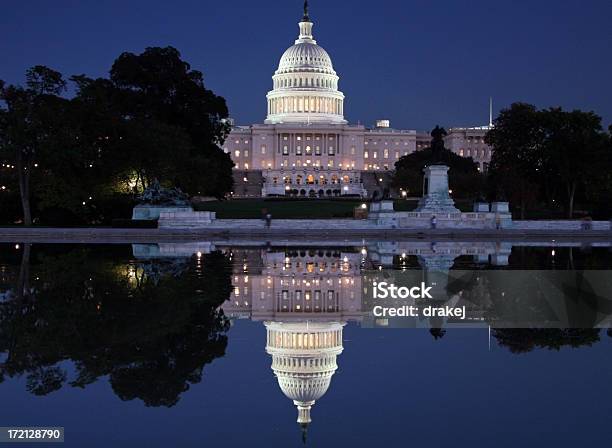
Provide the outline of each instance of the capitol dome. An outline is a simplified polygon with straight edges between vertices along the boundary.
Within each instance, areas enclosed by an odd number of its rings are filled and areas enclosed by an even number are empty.
[[[276,74],[298,73],[302,72],[321,73],[332,75],[336,75],[332,63],[331,59],[326,50],[312,42],[304,42],[298,43],[287,49],[281,58]]]
[[[298,423],[305,428],[311,421],[310,414],[312,407],[327,391],[331,383],[331,379],[338,367],[336,359],[343,349],[342,342],[342,329],[344,324],[339,322],[266,322],[267,334],[266,352],[272,356],[272,367],[281,389],[287,398],[292,400],[298,411]]]
[[[312,33],[313,24],[310,20],[308,12],[308,5],[305,1],[304,16],[299,24],[300,34],[294,45],[288,48],[281,57],[278,68],[273,77],[273,90],[267,94],[268,106],[268,116],[265,122],[269,124],[286,123],[308,123],[312,122],[321,123],[344,124],[344,94],[338,90],[338,84],[339,78],[334,70],[330,56],[314,39]]]

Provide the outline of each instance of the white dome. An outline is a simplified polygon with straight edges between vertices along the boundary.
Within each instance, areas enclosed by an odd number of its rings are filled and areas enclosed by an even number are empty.
[[[287,398],[295,401],[304,402],[315,401],[320,399],[325,394],[329,387],[334,371],[320,374],[307,374],[297,375],[276,371],[278,382],[281,389]]]
[[[276,74],[283,74],[299,72],[322,73],[333,75],[335,74],[330,56],[323,48],[316,44],[309,42],[302,42],[294,45],[286,50],[281,59]]]

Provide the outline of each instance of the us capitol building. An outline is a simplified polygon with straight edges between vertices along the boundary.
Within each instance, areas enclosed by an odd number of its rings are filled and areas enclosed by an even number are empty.
[[[389,182],[395,162],[402,156],[429,146],[431,138],[429,133],[391,129],[389,120],[378,120],[375,127],[371,129],[361,125],[350,125],[344,117],[344,95],[339,89],[339,77],[334,68],[330,56],[313,38],[313,23],[310,19],[307,0],[304,6],[304,15],[299,24],[299,35],[293,46],[286,50],[273,77],[273,88],[267,95],[267,117],[264,123],[247,126],[233,126],[223,146],[224,151],[230,154],[234,164],[234,197],[296,196],[303,197],[355,196],[370,197],[376,193],[380,195]],[[484,136],[490,127],[490,122],[488,126],[469,128],[451,128],[446,139],[446,147],[462,156],[472,157],[482,171],[486,170],[491,157],[491,150],[484,142]]]

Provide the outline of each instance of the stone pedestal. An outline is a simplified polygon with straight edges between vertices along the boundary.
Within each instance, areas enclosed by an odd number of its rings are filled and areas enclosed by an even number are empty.
[[[424,195],[419,201],[416,212],[441,213],[461,213],[455,206],[453,200],[449,195],[448,173],[449,167],[442,165],[433,165],[425,168],[424,171],[425,175],[424,180]]]
[[[475,202],[474,205],[473,211],[477,213],[489,213],[489,204],[484,202]]]
[[[389,226],[395,228],[397,225],[397,216],[394,210],[394,205],[393,201],[389,200],[385,200],[377,202],[371,202],[369,212],[368,219],[374,221],[378,225]]]
[[[493,202],[491,207],[491,211],[495,213],[509,213],[509,203],[507,202]]]
[[[168,206],[144,204],[141,204],[134,207],[133,210],[132,220],[159,220],[161,212],[181,212],[185,213],[194,211],[191,206]]]

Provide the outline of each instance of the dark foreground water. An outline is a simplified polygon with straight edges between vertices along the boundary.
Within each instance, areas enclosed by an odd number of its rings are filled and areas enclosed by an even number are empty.
[[[473,320],[441,319],[375,319],[371,314],[364,277],[366,272],[422,272],[548,270],[575,272],[612,270],[612,253],[607,245],[536,246],[465,243],[420,243],[314,248],[262,246],[248,247],[193,244],[101,246],[0,245],[0,426],[64,426],[67,446],[304,446],[405,446],[573,446],[607,445],[612,438],[612,343],[606,298],[569,292],[565,300],[598,305],[593,328],[503,328],[499,324],[534,304],[505,294],[502,308],[493,296],[493,286],[470,286]],[[309,408],[302,420],[298,425],[298,406]],[[494,299],[477,302],[475,295]],[[568,313],[577,308],[563,306]]]

